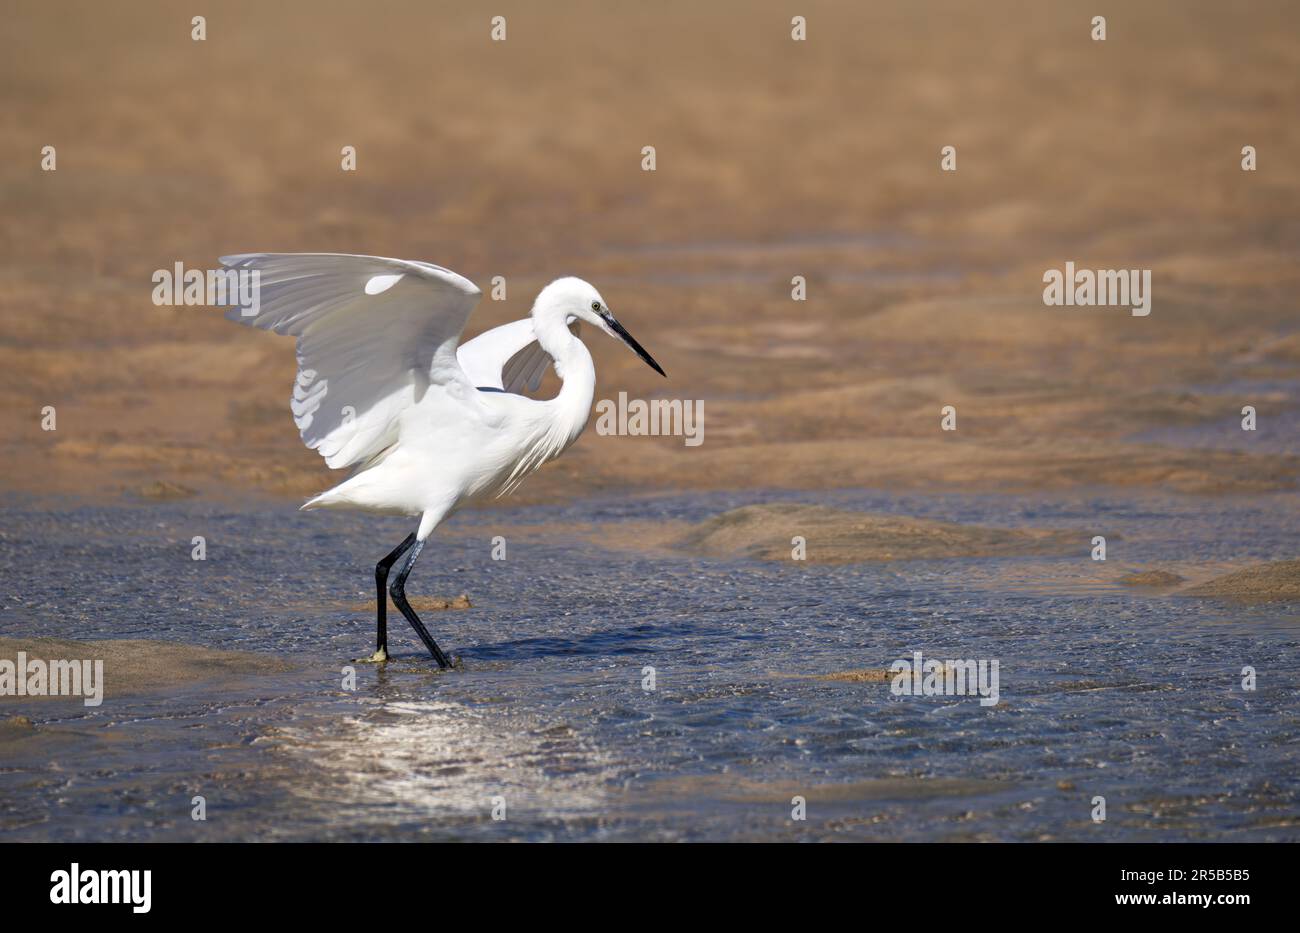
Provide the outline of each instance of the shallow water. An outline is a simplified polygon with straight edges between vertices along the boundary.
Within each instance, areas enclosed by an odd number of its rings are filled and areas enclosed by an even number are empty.
[[[29,715],[37,736],[0,745],[0,838],[37,840],[436,839],[1295,840],[1299,838],[1300,606],[1238,605],[1119,586],[1119,564],[1213,568],[1233,562],[1295,557],[1296,497],[906,496],[856,491],[827,494],[701,494],[592,499],[561,505],[462,513],[429,545],[407,587],[412,596],[470,594],[474,609],[422,613],[442,647],[461,658],[464,669],[438,674],[400,617],[389,619],[396,660],[382,669],[357,664],[355,691],[342,689],[345,659],[372,649],[372,563],[411,529],[401,520],[195,503],[70,508],[7,502],[0,511],[1,635],[177,641],[292,658],[292,671],[196,684],[162,693],[108,696],[98,709],[72,701],[0,700],[0,713]],[[738,505],[781,498],[968,522],[1081,530],[1080,553],[1068,557],[971,559],[833,567],[716,560],[601,548],[561,528],[628,519],[697,520]],[[885,667],[919,649],[932,658],[998,659],[1001,706],[985,707],[974,697],[894,697],[887,683],[818,680],[814,675]],[[491,561],[492,538],[506,523],[527,533],[507,535],[507,560]],[[1108,536],[1108,563],[1089,559],[1091,535]],[[207,561],[190,560],[192,535],[206,536]],[[1258,670],[1258,690],[1242,692],[1241,668]],[[190,819],[193,796],[206,798],[207,821]],[[791,820],[793,796],[806,798],[807,820]],[[1106,797],[1106,822],[1090,819],[1096,795]],[[646,667],[654,667],[656,690],[642,689]]]
[[[1255,430],[1242,430],[1242,414],[1238,413],[1225,417],[1201,420],[1193,424],[1171,425],[1147,429],[1130,436],[1126,440],[1172,447],[1208,450],[1234,450],[1246,452],[1300,455],[1300,410],[1296,404],[1300,399],[1300,385],[1293,380],[1234,380],[1218,385],[1190,387],[1192,391],[1207,395],[1232,397],[1246,404],[1261,399],[1268,401],[1267,413],[1257,417]]]

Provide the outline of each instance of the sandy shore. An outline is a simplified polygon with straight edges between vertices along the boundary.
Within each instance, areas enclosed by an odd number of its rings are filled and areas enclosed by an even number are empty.
[[[1217,597],[1250,602],[1270,602],[1277,601],[1300,602],[1300,560],[1288,560],[1268,563],[1245,568],[1179,591],[1180,595]]]
[[[1131,586],[1159,588],[1176,586],[1185,581],[1185,577],[1176,573],[1160,570],[1149,570],[1129,573],[1119,578],[1118,583]]]
[[[1256,5],[1249,16],[1215,3],[1148,2],[1115,18],[1106,43],[1088,39],[1088,19],[1075,8],[1030,3],[811,4],[809,43],[789,40],[789,11],[778,4],[550,5],[512,17],[509,42],[490,48],[483,16],[401,2],[379,9],[224,4],[225,16],[259,28],[220,30],[219,39],[194,44],[165,5],[79,6],[77,14],[21,3],[0,42],[11,78],[0,86],[6,264],[0,291],[0,471],[9,490],[151,499],[258,491],[297,500],[338,481],[300,445],[286,405],[294,373],[292,341],[234,327],[206,308],[158,307],[151,302],[152,272],[180,261],[198,269],[241,249],[360,251],[436,260],[485,283],[506,276],[507,300],[483,302],[470,332],[526,314],[536,288],[566,271],[596,281],[634,334],[664,363],[667,383],[603,338],[592,342],[603,396],[703,399],[705,441],[687,448],[679,437],[597,437],[593,432],[520,491],[525,502],[599,489],[867,486],[887,489],[1065,490],[1082,486],[1148,487],[1205,494],[1294,488],[1300,457],[1277,448],[1278,424],[1294,409],[1299,362],[1300,30],[1288,5]],[[1151,268],[1151,316],[1043,306],[1041,275],[1069,261],[1095,268]],[[1148,440],[1155,429],[1201,429],[1198,447],[1241,438],[1240,409],[1257,408],[1260,429],[1237,449],[1192,449]],[[58,144],[58,172],[41,173],[33,156],[45,144]],[[343,143],[359,147],[359,172],[339,171]],[[939,171],[939,147],[958,147],[958,171]],[[1241,146],[1260,151],[1258,172],[1239,169]],[[659,168],[639,170],[642,145],[656,145]],[[791,277],[804,276],[807,300],[791,301]],[[957,409],[957,431],[942,431],[944,405]],[[57,430],[41,430],[42,408],[57,410]]]
[[[791,504],[765,504],[736,509],[702,522],[676,542],[678,547],[699,554],[718,557],[740,556],[777,561],[791,561],[795,537],[804,539],[800,561],[832,564],[878,561],[1054,554],[1085,550],[1089,537],[1082,532],[998,529],[890,515],[873,515],[815,506]]]
[[[293,668],[290,663],[278,657],[249,652],[220,650],[179,643],[136,639],[80,641],[42,637],[0,638],[0,659],[15,661],[19,652],[25,652],[28,660],[80,660],[103,661],[103,697],[109,698],[212,682],[229,681],[249,676],[282,672]],[[15,701],[82,702],[82,697],[0,696],[0,704]],[[11,723],[12,737],[22,737],[25,730]]]

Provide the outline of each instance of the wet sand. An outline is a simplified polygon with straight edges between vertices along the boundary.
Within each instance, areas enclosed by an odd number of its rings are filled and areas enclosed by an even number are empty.
[[[1147,570],[1133,572],[1119,578],[1119,582],[1126,585],[1146,587],[1169,587],[1176,586],[1184,582],[1185,578],[1179,574],[1162,570]]]
[[[815,506],[792,504],[763,504],[736,509],[702,522],[676,542],[677,546],[697,554],[788,561],[796,559],[816,563],[839,563],[1068,553],[1087,548],[1087,533],[1028,529],[997,529],[897,516],[870,515]],[[795,538],[803,538],[802,545],[795,545]]]
[[[1221,597],[1245,601],[1279,601],[1300,602],[1300,560],[1289,560],[1272,562],[1242,569],[1180,591],[1183,595]]]
[[[408,602],[419,614],[428,611],[437,611],[472,608],[472,604],[467,594],[462,593],[457,596],[448,598],[432,596],[412,596],[408,598]],[[355,603],[347,605],[348,610],[356,612],[374,612],[374,601],[367,603]],[[390,597],[387,602],[390,617],[394,617],[397,610]]]
[[[24,716],[8,716],[0,719],[0,745],[12,742],[25,740],[34,737],[36,733],[36,728],[30,719]]]
[[[176,692],[193,685],[217,685],[238,691],[240,678],[286,672],[294,667],[290,661],[270,655],[244,651],[229,651],[170,641],[123,639],[83,641],[44,637],[0,637],[0,659],[15,660],[20,651],[30,660],[103,660],[103,695],[106,699],[158,691]],[[82,697],[52,696],[23,697],[0,695],[0,704],[31,700],[82,704]]]

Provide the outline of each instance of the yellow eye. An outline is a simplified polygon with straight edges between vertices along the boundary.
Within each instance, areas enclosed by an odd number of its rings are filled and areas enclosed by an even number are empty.
[[[595,312],[599,313],[601,309],[601,305],[599,301],[593,301],[591,305],[591,309]]]

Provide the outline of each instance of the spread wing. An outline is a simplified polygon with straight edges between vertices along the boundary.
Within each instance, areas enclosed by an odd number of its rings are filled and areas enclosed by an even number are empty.
[[[368,461],[397,440],[398,418],[403,410],[418,401],[430,384],[459,384],[471,393],[473,388],[455,356],[458,339],[481,293],[473,283],[454,272],[429,263],[347,254],[255,254],[224,256],[221,261],[228,269],[258,273],[259,300],[256,309],[232,308],[225,317],[240,323],[297,337],[298,373],[290,406],[304,444],[318,451],[332,469],[351,466]]]
[[[490,329],[460,346],[458,350],[458,358],[461,366],[475,386],[496,389],[516,394],[537,390],[547,368],[553,362],[551,356],[537,342],[531,317]],[[570,330],[577,336],[579,325],[575,319],[570,325]]]

